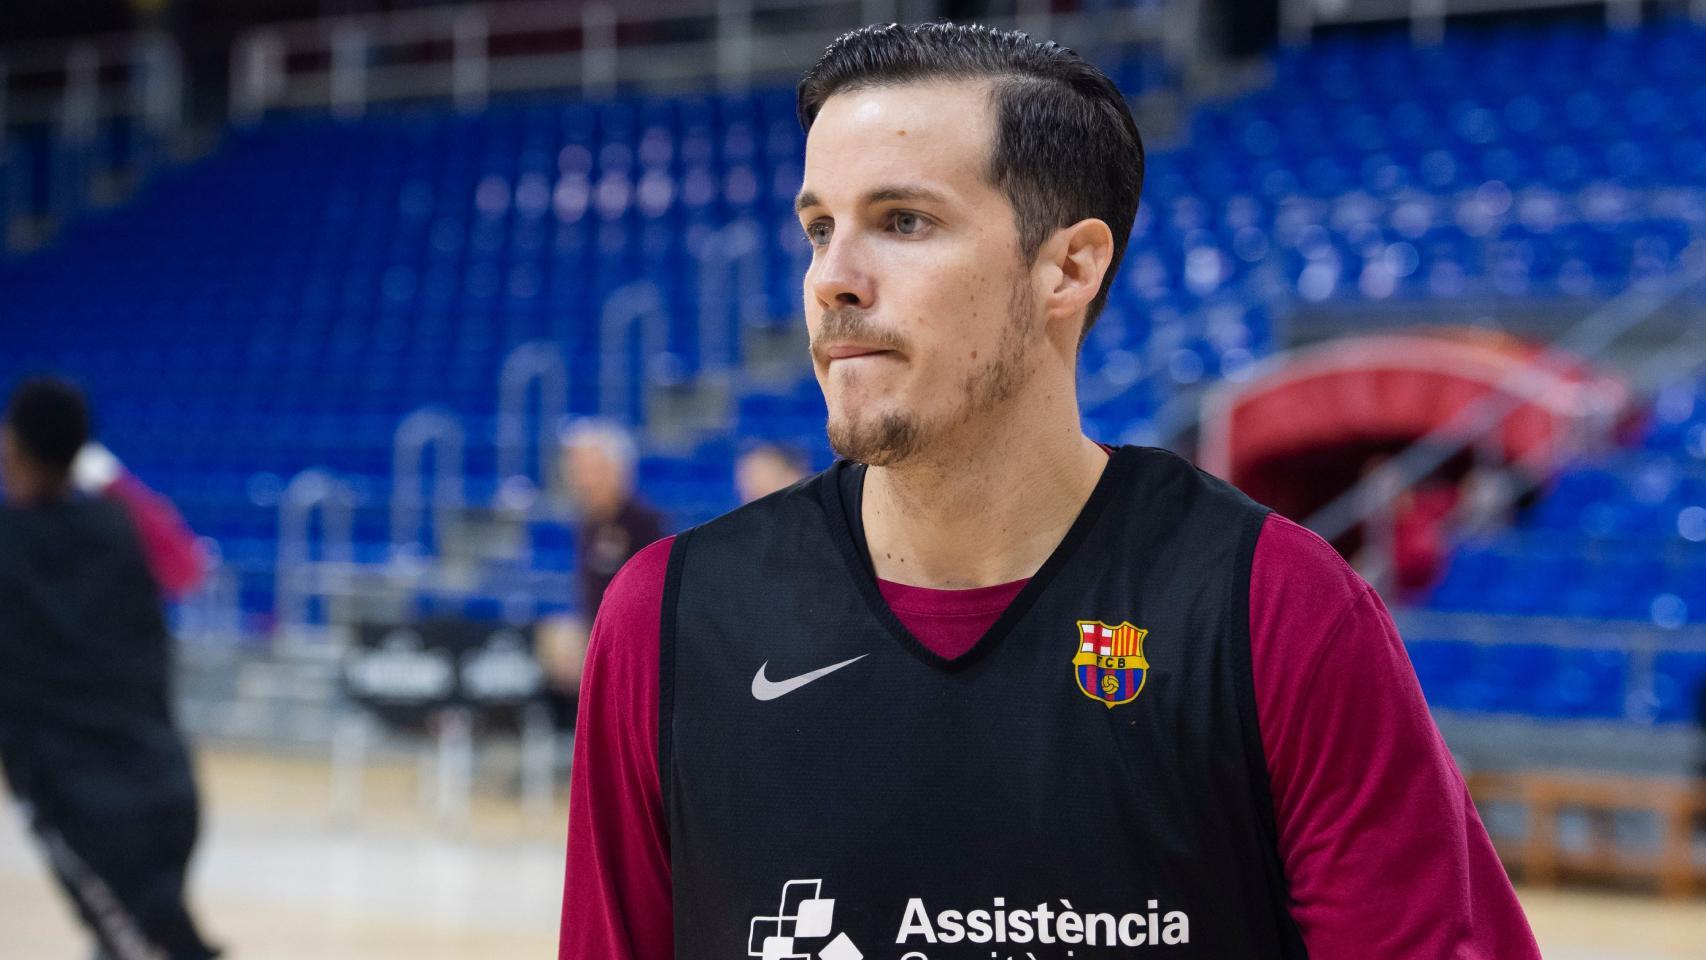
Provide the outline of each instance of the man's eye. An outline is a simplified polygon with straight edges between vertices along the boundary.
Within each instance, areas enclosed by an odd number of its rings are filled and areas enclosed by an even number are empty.
[[[923,229],[925,222],[923,218],[916,214],[905,212],[900,212],[895,215],[892,222],[896,232],[905,235],[912,235]]]
[[[830,225],[821,221],[815,221],[805,227],[805,235],[809,242],[815,246],[822,246],[828,243],[830,236]]]

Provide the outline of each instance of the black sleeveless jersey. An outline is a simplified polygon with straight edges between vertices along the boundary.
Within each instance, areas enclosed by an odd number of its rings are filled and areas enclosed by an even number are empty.
[[[1059,546],[974,648],[950,661],[920,645],[884,604],[869,561],[859,511],[865,467],[849,462],[677,537],[670,553],[661,624],[660,769],[671,847],[676,956],[682,960],[919,960],[1154,956],[1245,960],[1305,956],[1289,912],[1255,710],[1248,631],[1248,573],[1266,509],[1169,451],[1122,446]]]

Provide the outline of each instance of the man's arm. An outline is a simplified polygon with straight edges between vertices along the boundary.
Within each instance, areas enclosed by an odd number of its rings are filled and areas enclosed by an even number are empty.
[[[1259,726],[1270,776],[1282,859],[1290,891],[1292,915],[1299,925],[1312,960],[1539,960],[1539,949],[1454,762],[1430,715],[1399,635],[1380,597],[1317,535],[1276,514],[1269,517],[1258,542],[1251,584],[1251,644]]]
[[[659,633],[664,579],[672,540],[664,539],[637,553],[618,573],[607,590],[592,627],[581,686],[572,771],[566,873],[559,948],[559,960],[673,960],[673,925],[668,834],[662,803],[657,751],[659,712]]]
[[[171,502],[148,487],[132,474],[102,444],[88,443],[78,454],[73,464],[73,476],[77,487],[90,496],[105,497],[125,507],[140,541],[149,570],[168,598],[180,599],[200,584],[206,569],[206,557],[195,536]]]
[[[105,496],[124,505],[137,532],[149,569],[168,598],[181,599],[197,587],[205,576],[206,559],[200,544],[175,507],[164,497],[154,492],[132,475],[125,473],[106,489]]]

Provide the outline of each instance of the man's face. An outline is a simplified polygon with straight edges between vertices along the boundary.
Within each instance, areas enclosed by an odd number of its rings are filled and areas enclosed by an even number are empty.
[[[824,104],[809,133],[798,217],[814,249],[804,281],[804,298],[814,369],[829,408],[828,438],[839,455],[875,465],[894,465],[945,436],[995,417],[1031,378],[1041,332],[1028,264],[1021,262],[1012,205],[986,177],[996,124],[986,83],[920,83],[855,90],[834,95]]]
[[[576,443],[565,445],[562,449],[563,474],[570,492],[577,504],[593,515],[601,517],[616,514],[628,492],[628,485],[623,472],[611,457],[597,443]]]

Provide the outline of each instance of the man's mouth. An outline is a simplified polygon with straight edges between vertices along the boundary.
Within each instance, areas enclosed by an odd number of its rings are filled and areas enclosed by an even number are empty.
[[[893,350],[883,348],[854,345],[837,345],[828,348],[824,352],[827,359],[831,362],[838,360],[842,360],[881,355],[894,353]]]

